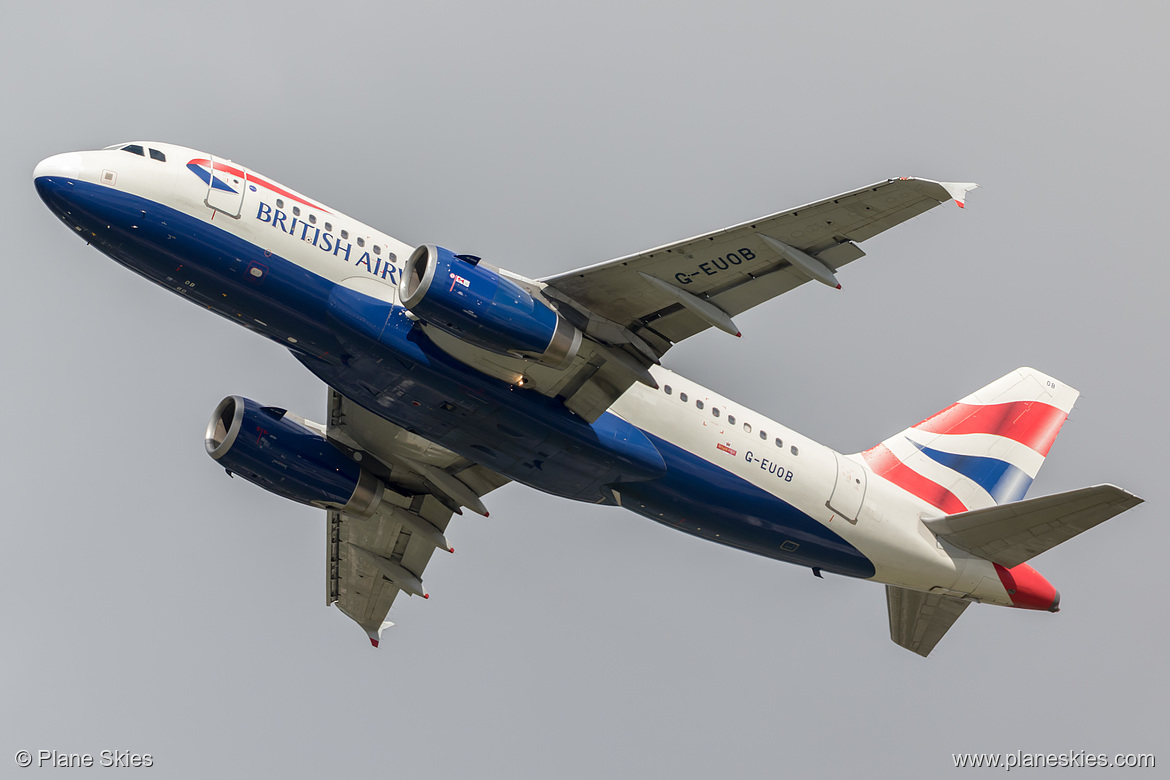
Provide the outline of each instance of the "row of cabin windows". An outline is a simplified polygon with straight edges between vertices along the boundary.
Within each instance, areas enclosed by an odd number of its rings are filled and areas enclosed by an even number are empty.
[[[333,229],[332,223],[326,221],[323,226],[326,233],[331,233]],[[294,217],[299,217],[301,213],[300,207],[293,205],[292,212]],[[317,215],[309,213],[308,220],[310,224],[317,224]],[[340,238],[344,240],[349,240],[349,235],[348,231],[344,229],[340,231]],[[381,245],[373,245],[372,250],[375,255],[381,255]],[[365,247],[365,238],[359,237],[355,240],[359,247]],[[388,260],[393,263],[397,260],[396,255],[391,251],[387,256]],[[276,199],[276,208],[284,209],[284,203],[282,199]]]
[[[121,148],[124,151],[141,156],[147,156],[146,152],[149,152],[149,157],[154,160],[162,162],[166,161],[165,153],[152,148],[145,150],[141,145],[135,144],[131,144]]]
[[[726,418],[728,425],[733,426],[737,423],[734,414],[728,414]],[[752,425],[748,422],[744,422],[742,425],[744,433],[752,433]],[[721,416],[721,410],[717,407],[711,407],[711,415],[717,418]],[[765,430],[760,430],[758,433],[760,440],[767,441],[769,437]],[[678,396],[679,400],[685,403],[688,402],[688,395],[684,392],[679,392]],[[775,436],[774,441],[775,446],[779,448],[783,448],[783,443],[781,438]],[[701,399],[696,399],[695,404],[697,409],[703,409],[705,405]],[[671,385],[665,385],[663,389],[667,395],[672,395],[673,391]],[[793,456],[797,456],[799,453],[797,446],[792,445],[789,450]]]

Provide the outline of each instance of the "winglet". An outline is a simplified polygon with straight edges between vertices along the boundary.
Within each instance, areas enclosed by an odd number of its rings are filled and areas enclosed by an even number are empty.
[[[962,183],[948,182],[938,182],[955,201],[960,208],[965,208],[965,204],[966,194],[979,186],[977,183],[967,182]]]
[[[384,621],[377,630],[367,630],[367,634],[373,647],[378,649],[381,634],[385,629],[394,625],[394,623],[390,621]]]

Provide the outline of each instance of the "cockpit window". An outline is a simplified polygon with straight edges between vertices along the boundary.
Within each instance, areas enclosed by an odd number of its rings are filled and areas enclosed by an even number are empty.
[[[155,149],[151,148],[149,151],[150,158],[158,161],[165,162],[166,158],[164,153]]]
[[[141,156],[145,156],[144,148],[140,145],[135,144],[131,144],[126,146],[122,147],[122,150]]]

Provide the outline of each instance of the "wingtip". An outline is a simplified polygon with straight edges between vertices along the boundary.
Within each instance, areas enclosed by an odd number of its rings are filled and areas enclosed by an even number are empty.
[[[738,331],[737,331],[735,335],[737,338],[741,338],[742,337],[742,333]]]
[[[834,289],[841,290],[842,288],[842,286],[839,282]]]
[[[390,621],[384,621],[377,630],[367,630],[367,635],[373,647],[378,649],[381,634],[385,629],[394,625],[394,623]]]
[[[978,184],[973,182],[938,182],[953,199],[960,208],[965,208],[965,204],[966,196],[973,190],[978,188]]]

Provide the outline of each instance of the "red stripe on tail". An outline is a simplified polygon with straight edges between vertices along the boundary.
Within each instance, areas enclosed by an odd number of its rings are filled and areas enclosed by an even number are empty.
[[[954,404],[915,426],[917,430],[946,434],[992,434],[1004,436],[1027,446],[1046,457],[1067,415],[1062,409],[1036,401],[1019,401],[1010,403],[986,405]]]
[[[899,460],[896,455],[882,443],[862,453],[871,470],[876,474],[936,507],[948,515],[967,511],[967,507],[951,491],[919,474]]]

